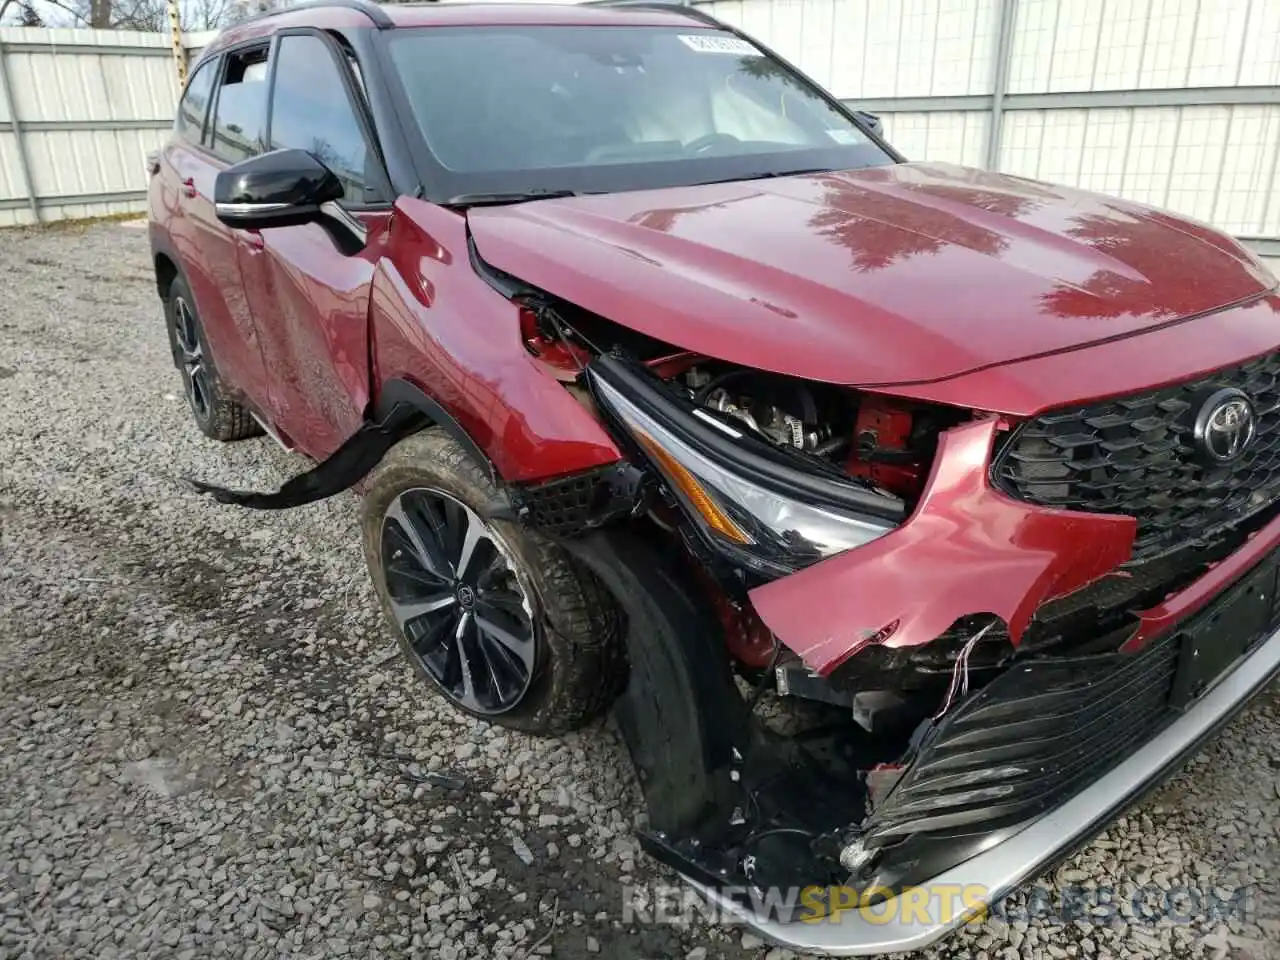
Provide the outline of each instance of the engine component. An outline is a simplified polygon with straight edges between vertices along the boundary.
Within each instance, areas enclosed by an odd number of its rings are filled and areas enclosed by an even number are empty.
[[[925,424],[917,422],[911,410],[887,398],[867,396],[860,403],[854,430],[855,442],[845,466],[850,475],[864,478],[877,486],[905,497],[914,498],[922,489],[924,478],[923,466],[929,460],[917,449],[919,435]]]

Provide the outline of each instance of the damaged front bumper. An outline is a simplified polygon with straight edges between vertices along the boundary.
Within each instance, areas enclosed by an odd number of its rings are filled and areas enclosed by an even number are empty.
[[[992,487],[988,476],[1000,423],[985,417],[942,431],[924,491],[906,520],[885,522],[851,549],[791,566],[760,550],[768,531],[751,524],[740,572],[790,567],[768,578],[743,576],[751,606],[776,639],[769,671],[788,694],[795,678],[823,708],[786,731],[756,712],[768,673],[745,700],[737,691],[700,600],[681,589],[682,576],[613,529],[571,545],[619,599],[627,615],[630,680],[618,714],[649,808],[651,829],[640,834],[643,846],[729,914],[783,945],[835,954],[879,953],[920,947],[960,924],[976,905],[994,902],[1081,843],[1183,758],[1275,674],[1280,664],[1280,519],[1241,527],[1229,540],[1133,565],[1134,517],[1072,511],[1017,501]],[[596,360],[597,401],[639,437],[664,436],[662,455],[694,466],[666,467],[668,486],[681,486],[681,471],[710,475],[730,462],[775,499],[794,499],[797,484],[776,483],[790,465],[747,450],[746,438],[695,425],[658,391],[615,365]],[[684,506],[714,560],[736,555],[720,541],[750,521],[741,513],[720,517],[720,481],[702,486],[685,478]],[[841,504],[850,519],[870,504]],[[885,708],[863,709],[874,694]]]
[[[977,421],[944,433],[926,493],[907,523],[859,548],[757,588],[749,594],[758,614],[814,674],[839,683],[865,681],[869,646],[897,654],[928,646],[956,623],[983,613],[1004,631],[1001,642],[1012,654],[972,694],[948,695],[935,717],[919,725],[898,761],[875,757],[879,735],[846,741],[852,752],[810,749],[814,742],[747,744],[729,763],[732,787],[742,791],[725,830],[683,829],[644,837],[646,850],[670,865],[723,912],[785,946],[841,956],[920,948],[963,922],[976,906],[997,901],[1104,828],[1112,817],[1186,758],[1280,670],[1280,519],[1265,525],[1225,557],[1204,555],[1200,574],[1138,615],[1133,600],[1155,603],[1140,574],[1116,570],[1128,560],[1135,526],[1131,518],[1051,510],[1019,503],[990,488],[986,474],[997,429],[994,421]],[[1046,623],[1083,596],[1096,614],[1118,590],[1123,617],[1097,617],[1098,630],[1070,629],[1067,643],[1046,642]],[[840,806],[843,781],[844,829],[821,811]],[[873,774],[893,767],[887,788],[872,787]],[[811,840],[789,846],[780,841],[790,834]]]
[[[960,619],[976,614],[990,614],[1002,619],[1015,646],[1036,610],[1049,599],[1070,594],[1109,574],[1130,557],[1136,524],[1133,518],[1050,509],[1016,501],[991,488],[987,474],[998,423],[989,418],[954,428],[941,434],[931,476],[912,517],[891,532],[863,546],[750,591],[751,604],[768,627],[816,673],[826,676],[872,643],[900,650],[932,643]]]
[[[726,916],[737,918],[769,940],[791,949],[835,956],[871,955],[923,948],[964,923],[983,907],[997,902],[1086,843],[1151,788],[1171,774],[1280,673],[1280,630],[1270,633],[1220,681],[1123,762],[1060,805],[1006,835],[987,835],[988,845],[966,861],[921,881],[893,898],[865,908],[851,908],[830,915],[788,919],[765,915],[705,884],[687,881]]]

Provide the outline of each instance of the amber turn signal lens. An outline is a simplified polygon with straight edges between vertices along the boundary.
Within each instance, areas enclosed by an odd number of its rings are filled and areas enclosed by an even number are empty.
[[[671,481],[703,518],[710,528],[731,541],[740,544],[749,544],[755,541],[726,514],[705,490],[694,475],[644,431],[633,426],[634,435],[645,449],[661,467]]]

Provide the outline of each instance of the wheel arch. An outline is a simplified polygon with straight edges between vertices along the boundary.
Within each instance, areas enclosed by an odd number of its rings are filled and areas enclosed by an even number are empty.
[[[167,297],[169,288],[173,281],[184,272],[180,265],[178,256],[172,247],[170,237],[160,224],[153,221],[149,229],[153,267],[155,275],[158,295],[162,300]]]
[[[372,420],[383,421],[399,406],[410,408],[417,413],[421,430],[433,426],[441,428],[463,447],[487,472],[491,481],[498,485],[502,485],[502,479],[491,460],[477,442],[454,416],[442,405],[417,385],[403,378],[392,378],[382,384],[373,405]]]
[[[158,294],[162,299],[167,297],[170,286],[180,273],[178,266],[166,253],[160,252],[154,255],[154,265]]]

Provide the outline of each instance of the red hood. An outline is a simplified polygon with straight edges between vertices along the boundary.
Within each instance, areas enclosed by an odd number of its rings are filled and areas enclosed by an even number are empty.
[[[497,268],[612,320],[679,347],[749,366],[817,380],[859,385],[933,381],[978,368],[1129,335],[1240,301],[1268,289],[1269,278],[1235,242],[1201,224],[1110,198],[950,165],[904,164],[847,172],[582,197],[471,210],[468,220],[480,255]]]

